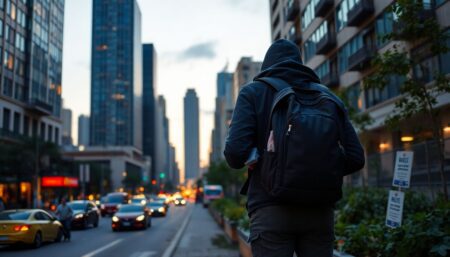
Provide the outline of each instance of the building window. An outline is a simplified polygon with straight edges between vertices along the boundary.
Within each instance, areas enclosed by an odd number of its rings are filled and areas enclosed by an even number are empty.
[[[446,53],[441,54],[439,58],[440,58],[440,72],[444,74],[449,74],[450,72],[450,52],[446,52]],[[450,48],[450,30],[447,30],[446,33],[448,35],[446,44],[449,50]]]
[[[0,37],[3,36],[3,20],[0,19]],[[0,1],[1,2],[3,1],[0,0]]]
[[[393,32],[394,17],[393,13],[388,11],[384,11],[382,14],[377,17],[376,24],[375,28],[377,37],[376,43],[378,48],[382,47],[384,45],[387,43],[382,37]]]
[[[315,7],[319,0],[311,0],[306,7],[304,12],[302,16],[302,29],[306,29],[311,23],[314,20],[315,16]]]
[[[3,110],[3,129],[6,130],[10,130],[10,119],[11,111],[9,109],[5,108]]]
[[[308,38],[304,44],[304,56],[305,62],[307,62],[315,55],[316,51],[316,43],[313,38],[313,34],[310,38]]]
[[[5,96],[12,97],[13,89],[12,80],[6,77],[4,77],[3,89],[3,93]]]
[[[346,95],[348,102],[349,107],[350,107],[359,112],[360,111],[362,110],[362,104],[361,93],[360,84],[358,81],[357,83],[351,86],[346,89]]]
[[[329,60],[327,60],[323,63],[318,67],[317,67],[315,71],[319,78],[321,79],[327,75],[330,74],[330,64]]]
[[[423,59],[419,64],[415,65],[413,70],[415,78],[425,83],[426,83],[430,82],[434,80],[434,76],[439,72],[439,61],[438,56],[431,56]]]
[[[364,91],[366,108],[369,108],[397,96],[400,94],[400,85],[404,83],[404,78],[400,76],[391,76],[388,81],[388,84],[384,86],[383,90],[381,90],[377,88],[373,88],[367,89]]]
[[[350,56],[363,47],[363,39],[361,35],[359,34],[353,38],[347,43],[343,46],[341,48],[338,53],[338,61],[340,75],[346,72],[348,68],[348,60]]]
[[[19,134],[20,132],[20,124],[21,118],[20,113],[16,112],[14,112],[14,116],[13,131],[15,134]]]
[[[10,53],[7,51],[5,51],[4,56],[4,65],[7,69],[12,71],[14,67],[14,56]]]

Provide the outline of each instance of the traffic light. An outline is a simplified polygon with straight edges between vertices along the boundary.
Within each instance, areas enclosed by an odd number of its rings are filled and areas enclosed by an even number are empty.
[[[165,178],[165,173],[161,172],[160,174],[160,178],[163,179]]]
[[[156,185],[157,182],[156,179],[152,179],[151,183],[152,185]]]

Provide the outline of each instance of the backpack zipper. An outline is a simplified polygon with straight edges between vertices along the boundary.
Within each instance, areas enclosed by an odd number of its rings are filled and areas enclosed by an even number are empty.
[[[286,136],[289,136],[291,132],[292,126],[292,124],[289,124],[288,127],[288,129],[286,133]]]

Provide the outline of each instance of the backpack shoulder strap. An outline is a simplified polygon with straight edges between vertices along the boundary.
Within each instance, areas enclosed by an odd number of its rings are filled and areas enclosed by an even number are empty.
[[[267,85],[268,85],[274,89],[278,92],[281,91],[286,88],[290,88],[292,86],[285,82],[284,80],[272,77],[261,77],[254,80],[263,82]]]

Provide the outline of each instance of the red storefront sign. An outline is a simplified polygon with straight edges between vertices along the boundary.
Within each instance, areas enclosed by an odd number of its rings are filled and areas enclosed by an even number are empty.
[[[47,177],[42,177],[42,181],[41,186],[44,187],[78,187],[78,178],[74,177],[54,176],[45,176]]]

